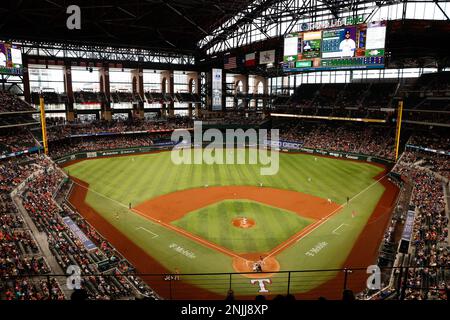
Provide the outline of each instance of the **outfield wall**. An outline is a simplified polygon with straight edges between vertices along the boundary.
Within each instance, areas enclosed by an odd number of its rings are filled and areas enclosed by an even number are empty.
[[[138,147],[115,149],[106,150],[90,151],[86,151],[75,153],[70,154],[59,158],[54,160],[55,163],[62,165],[70,161],[102,157],[106,157],[122,155],[135,154],[151,152],[165,150],[170,150],[173,146],[173,144],[161,144],[157,145],[143,147]]]
[[[70,154],[54,160],[57,164],[62,165],[70,161],[94,158],[134,154],[144,153],[156,151],[170,150],[174,147],[174,143],[169,142],[167,143],[143,147],[121,148],[117,149],[90,151],[86,151]],[[317,149],[298,147],[300,148],[281,148],[280,151],[287,152],[297,152],[321,155],[322,156],[327,156],[352,160],[356,160],[376,163],[388,166],[393,164],[392,160],[361,154],[343,152],[339,151],[329,151],[322,149]],[[268,145],[264,147],[269,147]]]

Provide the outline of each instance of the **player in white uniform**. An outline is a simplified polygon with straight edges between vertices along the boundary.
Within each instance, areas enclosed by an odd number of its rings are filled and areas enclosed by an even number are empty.
[[[345,39],[341,41],[339,48],[339,49],[342,53],[341,57],[353,57],[356,48],[356,44],[354,40],[350,38],[350,31],[346,31],[345,35]]]

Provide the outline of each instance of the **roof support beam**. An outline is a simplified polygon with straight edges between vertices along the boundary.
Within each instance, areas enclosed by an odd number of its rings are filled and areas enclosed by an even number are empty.
[[[185,15],[168,3],[165,3],[168,8],[169,8],[183,18],[198,29],[199,30],[205,34],[205,35],[209,35],[210,34],[197,24],[191,19]]]
[[[439,4],[439,1],[435,0],[434,1],[435,5],[436,5],[446,18],[448,20],[450,20],[450,18],[449,17]]]

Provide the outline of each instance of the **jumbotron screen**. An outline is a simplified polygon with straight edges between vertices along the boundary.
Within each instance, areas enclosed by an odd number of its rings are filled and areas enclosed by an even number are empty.
[[[376,68],[384,68],[385,60],[386,21],[364,23],[356,25],[342,26],[326,29],[298,32],[289,34],[285,37],[284,46],[283,71],[288,72],[323,70],[369,69]]]
[[[0,42],[0,74],[17,75],[22,75],[23,70],[22,55],[20,46],[15,45],[10,43]]]

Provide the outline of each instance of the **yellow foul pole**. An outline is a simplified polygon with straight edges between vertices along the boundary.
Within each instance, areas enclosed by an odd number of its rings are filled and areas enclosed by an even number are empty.
[[[401,99],[398,104],[398,108],[397,121],[396,130],[395,149],[395,161],[399,160],[398,159],[399,152],[400,138],[401,126],[402,120],[403,102]]]
[[[46,124],[45,109],[44,98],[42,97],[40,97],[40,113],[41,121],[42,137],[44,148],[44,152],[47,156],[48,152],[48,146],[47,139]]]

